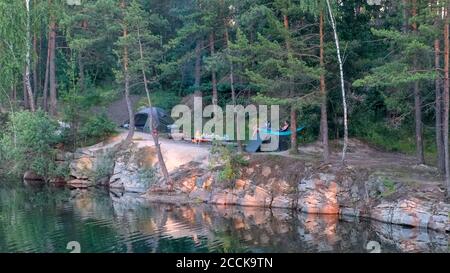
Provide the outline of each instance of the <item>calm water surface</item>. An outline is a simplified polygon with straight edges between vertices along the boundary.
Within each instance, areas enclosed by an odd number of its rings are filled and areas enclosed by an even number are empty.
[[[382,252],[449,252],[449,235],[425,230],[413,229],[367,221],[360,221],[352,218],[340,220],[333,216],[322,217],[293,213],[288,210],[269,210],[256,208],[222,207],[203,205],[180,206],[159,204],[151,204],[132,195],[114,195],[104,191],[74,191],[44,187],[39,188],[0,183],[0,252],[71,252],[66,248],[69,241],[78,241],[81,245],[81,252],[269,252],[368,252],[366,246],[371,240],[380,243]]]

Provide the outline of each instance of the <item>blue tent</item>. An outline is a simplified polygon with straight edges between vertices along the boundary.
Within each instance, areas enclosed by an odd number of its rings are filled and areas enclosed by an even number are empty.
[[[173,124],[175,122],[168,113],[163,109],[158,107],[154,107],[150,108],[148,107],[142,109],[135,114],[135,128],[139,131],[150,132],[150,114],[153,120],[158,131],[166,133],[170,131],[168,126]],[[122,127],[128,128],[129,122],[128,120]]]

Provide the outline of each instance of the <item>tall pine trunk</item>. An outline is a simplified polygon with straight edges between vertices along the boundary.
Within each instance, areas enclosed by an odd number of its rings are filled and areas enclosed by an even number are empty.
[[[43,107],[44,111],[48,112],[48,93],[49,79],[49,75],[51,48],[51,41],[52,40],[48,39],[47,53],[46,64],[45,74],[44,78],[43,95]]]
[[[435,63],[435,69],[437,76],[435,82],[435,113],[436,141],[437,153],[438,169],[441,174],[445,174],[445,167],[444,148],[443,135],[442,124],[443,126],[442,117],[442,92],[441,88],[440,67],[440,39],[435,39],[434,43]]]
[[[37,59],[33,62],[33,73],[32,71],[33,79],[33,86],[34,94],[33,92],[35,103],[36,101],[36,108],[38,108],[37,103],[37,94],[39,93],[38,88],[38,70],[39,58],[35,58]],[[39,56],[38,54],[37,43],[37,37],[36,33],[34,33],[33,38],[33,51],[35,56]]]
[[[449,35],[449,17],[448,13],[450,8],[447,6],[445,10],[444,38],[445,47],[444,54],[444,61],[445,65],[444,70],[444,90],[443,94],[444,100],[443,130],[444,146],[445,170],[445,178],[447,189],[447,197],[450,198],[450,176],[449,153],[449,139],[448,141],[449,133],[449,90],[450,86],[449,71],[450,66],[449,57],[450,46]]]
[[[293,154],[298,154],[298,150],[297,131],[297,112],[295,108],[292,105],[290,113],[291,127],[291,151],[289,151]]]
[[[339,66],[340,74],[340,78],[341,92],[343,104],[344,120],[344,143],[342,151],[342,162],[344,163],[345,161],[348,143],[348,127],[347,106],[345,86],[344,81],[343,64],[341,55],[340,50],[340,46],[335,19],[332,12],[331,6],[329,0],[326,0],[327,6],[332,27],[336,46],[336,50]]]
[[[212,103],[215,107],[218,103],[218,93],[217,86],[216,71],[214,65],[213,65],[211,70],[212,88]],[[213,57],[215,54],[215,41],[214,32],[211,32],[209,38],[209,44],[211,57]]]
[[[229,59],[230,71],[229,73],[230,83],[232,102],[233,106],[236,107],[236,98],[234,72],[234,67],[233,60],[228,55]],[[225,36],[226,46],[229,51],[229,45],[230,41],[228,29],[226,19],[224,23],[225,32]],[[238,153],[242,153],[243,151],[243,147],[242,140],[237,139],[238,149]],[[234,119],[235,124],[237,124],[237,120],[236,113],[234,113]],[[237,131],[237,135],[239,136],[241,132]],[[238,126],[236,126],[236,130],[239,130]]]
[[[402,0],[402,17],[403,15],[402,22],[402,32],[405,33],[408,31],[409,27],[409,23],[408,6],[408,0]]]
[[[202,93],[200,85],[201,83],[201,56],[203,44],[203,42],[200,38],[196,43],[195,54],[195,76],[194,74],[195,80],[195,95],[198,96],[202,96]]]
[[[12,88],[11,89],[11,94],[12,92],[11,96],[14,103],[18,102],[17,101],[17,89],[16,84],[13,84]]]
[[[123,56],[122,61],[124,77],[125,87],[125,99],[128,112],[129,116],[129,125],[128,132],[127,136],[125,140],[125,145],[130,144],[132,142],[135,130],[135,123],[134,114],[130,97],[129,82],[130,82],[128,46],[125,44],[123,47]],[[123,33],[123,37],[125,41],[128,36],[128,30],[126,22],[124,22]],[[121,0],[121,8],[125,14],[126,6],[125,0]]]
[[[78,55],[78,60],[79,78],[79,84],[80,91],[84,91],[85,89],[85,79],[84,68],[84,64],[83,55],[81,51]]]
[[[320,12],[319,25],[320,31],[319,29],[320,35],[320,66],[322,70],[320,77],[320,83],[321,105],[321,112],[320,129],[322,141],[323,153],[323,159],[325,163],[329,163],[329,154],[328,131],[328,127],[327,104],[327,95],[325,77],[325,73],[324,50],[324,13],[322,9]]]
[[[296,126],[297,122],[297,110],[295,106],[295,102],[291,106],[290,110],[291,132],[291,146],[290,153],[295,154],[299,153],[298,152],[297,130]],[[285,38],[286,49],[288,54],[288,58],[291,58],[292,51],[290,42],[289,38],[290,38],[288,33]],[[289,19],[287,15],[283,15],[283,21],[284,27],[287,34],[289,31]],[[290,96],[293,96],[293,80],[291,77],[289,80],[289,92]]]
[[[422,114],[422,101],[420,89],[420,85],[419,81],[415,81],[413,87],[414,101],[415,123],[415,132],[416,150],[417,164],[423,164],[425,163],[423,143],[423,137]],[[417,16],[417,4],[416,0],[413,0],[412,5],[413,3],[412,10],[412,15],[413,17]],[[413,64],[413,69],[416,70],[418,69],[417,57],[414,55]],[[415,35],[417,35],[417,23],[413,21],[412,28]]]
[[[30,109],[29,103],[29,99],[27,87],[26,80],[26,71],[25,67],[22,74],[22,78],[23,96],[23,105],[25,109]]]
[[[425,162],[423,146],[423,137],[422,114],[422,109],[421,111],[422,101],[420,91],[419,83],[417,80],[414,84],[414,100],[415,122],[415,133],[416,147],[416,151],[417,163],[420,164],[424,164]]]
[[[31,64],[31,28],[30,5],[30,0],[25,0],[26,10],[27,14],[27,18],[26,41],[26,63],[24,77],[24,83],[26,90],[26,96],[28,97],[28,101],[29,107],[32,112],[35,112],[35,108],[34,97],[31,84],[31,74],[30,70]]]
[[[56,65],[55,61],[56,55],[56,23],[52,17],[50,22],[49,41],[49,87],[50,91],[49,102],[50,106],[49,111],[52,116],[57,116],[57,94],[56,71]]]
[[[173,183],[170,178],[164,159],[162,152],[161,147],[159,140],[159,134],[155,122],[153,118],[153,112],[152,105],[148,83],[144,65],[141,67],[144,82],[144,86],[148,102],[148,106],[151,108],[150,115],[150,128],[152,137],[154,141],[160,167],[162,173],[164,177],[165,181],[169,188],[169,190],[173,190]],[[139,28],[137,32],[138,36],[138,40],[140,57],[142,64],[144,64],[144,56],[142,43]]]
[[[85,89],[85,81],[84,62],[83,52],[81,49],[80,52],[78,54],[78,60],[79,78],[79,84],[80,91],[84,91]],[[86,31],[88,27],[88,24],[87,20],[83,20],[81,26],[84,32],[85,31]]]

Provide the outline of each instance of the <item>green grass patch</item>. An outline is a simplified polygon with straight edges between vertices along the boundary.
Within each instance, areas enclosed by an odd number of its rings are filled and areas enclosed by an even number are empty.
[[[384,191],[381,194],[381,196],[385,198],[390,196],[396,192],[396,187],[395,182],[388,178],[384,178],[382,182],[384,187]]]

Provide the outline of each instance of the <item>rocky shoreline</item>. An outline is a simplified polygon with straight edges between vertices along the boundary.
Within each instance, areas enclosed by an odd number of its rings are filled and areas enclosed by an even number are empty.
[[[239,178],[231,181],[221,181],[219,173],[222,167],[208,165],[209,155],[203,151],[202,157],[179,160],[175,163],[169,163],[171,176],[175,184],[175,191],[170,193],[159,192],[153,184],[142,180],[139,171],[148,167],[158,168],[154,148],[136,142],[131,148],[120,153],[111,167],[112,173],[108,176],[94,181],[92,177],[96,166],[103,164],[98,161],[115,145],[100,145],[79,151],[74,155],[70,165],[72,179],[67,184],[74,188],[85,188],[101,185],[109,186],[113,190],[139,193],[150,201],[176,204],[185,203],[205,203],[209,204],[288,209],[310,214],[325,214],[367,218],[391,224],[424,228],[441,232],[450,232],[450,204],[444,202],[444,194],[438,185],[399,182],[368,169],[342,164],[319,165],[306,161],[285,156],[265,154],[247,155],[248,164],[235,171],[240,173]],[[171,151],[162,149],[168,159]],[[193,150],[201,148],[193,146]]]
[[[271,167],[256,163],[255,167],[246,168],[242,179],[238,179],[230,186],[219,185],[212,174],[207,171],[201,175],[192,174],[192,170],[198,171],[198,166],[192,164],[181,167],[176,175],[177,181],[177,190],[181,196],[178,200],[172,196],[165,197],[151,192],[146,194],[147,198],[158,200],[172,200],[177,202],[189,200],[211,204],[290,209],[309,214],[341,215],[366,218],[388,223],[406,226],[425,228],[442,232],[450,232],[449,216],[450,204],[437,200],[429,200],[419,197],[417,193],[409,197],[382,196],[386,186],[375,177],[368,176],[363,170],[354,169],[349,166],[336,169],[331,166],[324,166],[320,169],[305,170],[305,176],[300,179],[297,186],[283,179],[272,178],[269,174],[281,166],[275,165]],[[254,173],[265,177],[267,182],[259,183],[249,177]],[[408,188],[401,191],[408,192]]]

